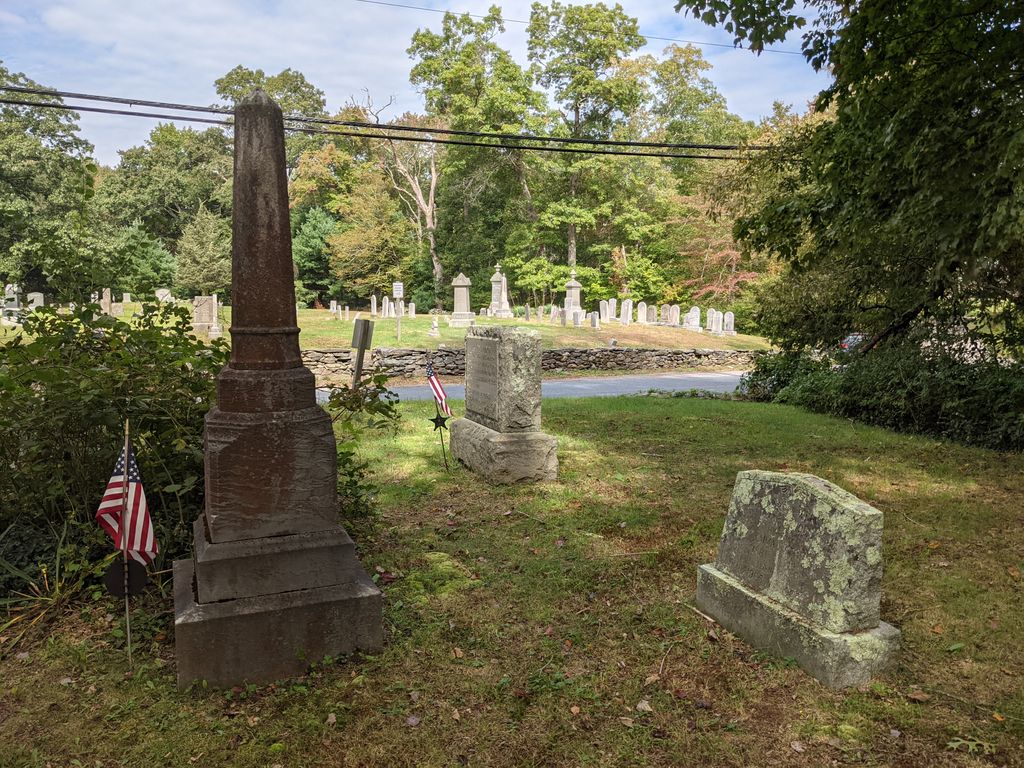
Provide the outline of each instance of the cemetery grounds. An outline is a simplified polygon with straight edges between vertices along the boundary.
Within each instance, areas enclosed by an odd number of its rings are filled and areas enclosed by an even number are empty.
[[[511,766],[1024,765],[1024,504],[1024,458],[903,435],[778,406],[674,396],[546,401],[543,430],[559,438],[560,480],[532,486],[492,488],[462,469],[444,470],[428,403],[405,404],[397,434],[377,438],[365,448],[381,493],[378,519],[346,520],[364,562],[386,593],[386,647],[379,656],[318,662],[308,678],[225,691],[176,689],[169,573],[134,607],[135,671],[126,677],[121,604],[98,591],[0,659],[0,762],[1,766]],[[812,473],[834,482],[885,512],[882,618],[903,630],[895,669],[860,689],[829,691],[785,660],[757,653],[693,608],[697,564],[713,560],[736,472],[747,468]]]

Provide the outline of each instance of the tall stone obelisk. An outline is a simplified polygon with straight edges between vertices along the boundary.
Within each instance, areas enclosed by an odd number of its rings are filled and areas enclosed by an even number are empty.
[[[205,512],[194,524],[195,557],[174,563],[175,636],[179,686],[200,680],[219,686],[268,681],[305,673],[312,662],[358,650],[375,651],[382,646],[382,596],[355,556],[353,542],[338,522],[336,446],[329,415],[316,404],[314,376],[301,362],[295,304],[282,111],[268,96],[257,90],[236,105],[233,195],[232,294],[232,356],[217,378],[218,401],[205,418]]]

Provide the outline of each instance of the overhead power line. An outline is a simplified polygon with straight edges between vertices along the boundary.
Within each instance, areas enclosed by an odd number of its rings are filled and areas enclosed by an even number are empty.
[[[751,145],[694,143],[672,142],[647,142],[620,140],[563,137],[481,131],[475,131],[391,124],[385,125],[363,121],[349,121],[336,118],[324,118],[287,114],[283,117],[288,122],[334,125],[353,128],[488,138],[510,141],[523,141],[596,146],[615,146],[659,149],[712,150],[719,151],[742,150],[762,150],[766,147]],[[233,109],[227,107],[194,105],[63,91],[0,85],[0,89],[21,93],[79,100],[94,101],[172,110],[233,115]]]
[[[742,155],[710,155],[612,150],[598,150],[564,147],[549,147],[431,138],[403,135],[394,136],[380,133],[373,134],[362,131],[352,131],[285,126],[286,131],[314,135],[341,136],[366,139],[477,147],[488,149],[508,149],[545,152],[681,159],[724,160],[742,160]],[[190,114],[180,115],[84,106],[0,98],[0,104],[70,111],[78,111],[114,115],[200,123],[230,127],[234,124],[230,121],[197,117]],[[376,126],[377,131],[388,131],[388,126]],[[430,133],[429,129],[424,129],[423,133]]]
[[[466,15],[475,18],[487,18],[482,14],[463,12],[405,4],[380,0],[354,0],[354,2],[436,13],[451,13],[458,16]],[[668,42],[673,42],[735,50],[749,50],[730,44],[648,35],[641,31],[641,35],[647,39]],[[803,56],[801,51],[771,48],[765,47],[762,52]],[[501,17],[501,22],[528,25],[530,21]]]

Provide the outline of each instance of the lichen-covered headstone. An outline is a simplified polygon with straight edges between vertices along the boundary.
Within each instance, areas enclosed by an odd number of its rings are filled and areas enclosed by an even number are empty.
[[[812,475],[746,471],[738,474],[715,563],[699,566],[696,604],[704,611],[751,644],[794,659],[805,671],[833,688],[862,684],[888,663],[899,642],[900,631],[880,620],[883,513],[838,487]]]

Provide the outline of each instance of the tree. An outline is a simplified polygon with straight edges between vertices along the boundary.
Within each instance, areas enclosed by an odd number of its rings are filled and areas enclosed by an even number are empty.
[[[80,298],[99,286],[108,273],[106,243],[98,230],[94,208],[91,203],[97,169],[91,158],[92,146],[78,135],[77,113],[60,110],[0,104],[0,275],[1,280],[21,282],[23,290],[44,290],[48,287],[63,296]],[[0,65],[0,84],[39,88],[39,84]],[[43,103],[61,103],[54,97],[18,94],[19,100]]]
[[[337,223],[331,215],[321,208],[313,208],[307,213],[293,238],[292,249],[299,280],[309,293],[309,302],[327,303],[340,290],[337,281],[331,272],[329,240],[337,228]]]
[[[533,2],[528,30],[528,49],[537,83],[550,90],[560,106],[561,127],[565,135],[575,138],[610,138],[621,117],[633,114],[644,98],[644,84],[639,72],[628,62],[628,56],[646,43],[639,31],[636,19],[626,15],[620,5],[609,8],[602,3],[577,6],[565,5],[555,0],[549,7]],[[595,158],[579,160],[565,154],[557,162],[564,181],[564,194],[557,196],[541,218],[549,226],[565,227],[568,265],[576,265],[578,230],[595,224],[595,212],[581,197],[586,175],[593,166]]]
[[[144,230],[140,222],[134,222],[131,226],[122,228],[113,246],[115,264],[118,265],[116,286],[123,291],[128,291],[135,295],[154,297],[157,288],[170,286],[175,278],[175,261],[171,253],[154,237]]]
[[[200,207],[224,216],[230,212],[232,163],[231,145],[225,133],[217,127],[199,131],[188,128],[180,129],[171,124],[161,124],[153,129],[145,145],[121,151],[121,164],[104,178],[97,195],[99,204],[111,222],[125,227],[138,220],[145,229],[170,247],[181,237],[183,229]]]
[[[862,351],[914,337],[948,335],[961,344],[965,336],[985,341],[993,353],[1024,350],[1024,196],[1021,185],[1024,169],[1024,86],[1019,67],[1021,12],[1019,3],[929,1],[901,4],[850,4],[833,0],[816,0],[820,18],[803,37],[803,52],[813,66],[832,70],[835,83],[819,95],[815,108],[825,119],[810,121],[781,140],[778,151],[757,163],[777,167],[781,182],[738,222],[737,232],[745,246],[780,256],[789,265],[774,296],[772,335],[786,347],[833,345],[852,329],[869,334]],[[684,0],[679,4],[711,23],[720,23],[757,51],[807,22],[791,12],[793,2],[771,7],[752,0]]]
[[[390,292],[391,282],[400,278],[403,265],[407,265],[416,255],[416,246],[411,227],[395,200],[391,197],[390,182],[378,170],[370,166],[362,166],[350,195],[338,200],[338,211],[341,221],[339,231],[329,237],[332,270],[345,290],[360,298],[364,298],[375,292]]]
[[[213,293],[226,294],[231,285],[231,226],[228,220],[204,208],[200,207],[195,216],[184,228],[177,244],[177,273],[176,286],[184,292],[202,295],[208,295]]]
[[[214,82],[218,95],[228,106],[232,106],[256,89],[260,89],[277,102],[285,115],[292,114],[308,117],[326,117],[326,103],[323,91],[311,84],[301,72],[287,68],[275,75],[268,75],[261,69],[252,70],[239,65]],[[291,134],[286,137],[286,160],[289,168],[294,168],[301,154],[325,142],[323,138],[315,135]],[[286,125],[299,125],[288,120]]]

